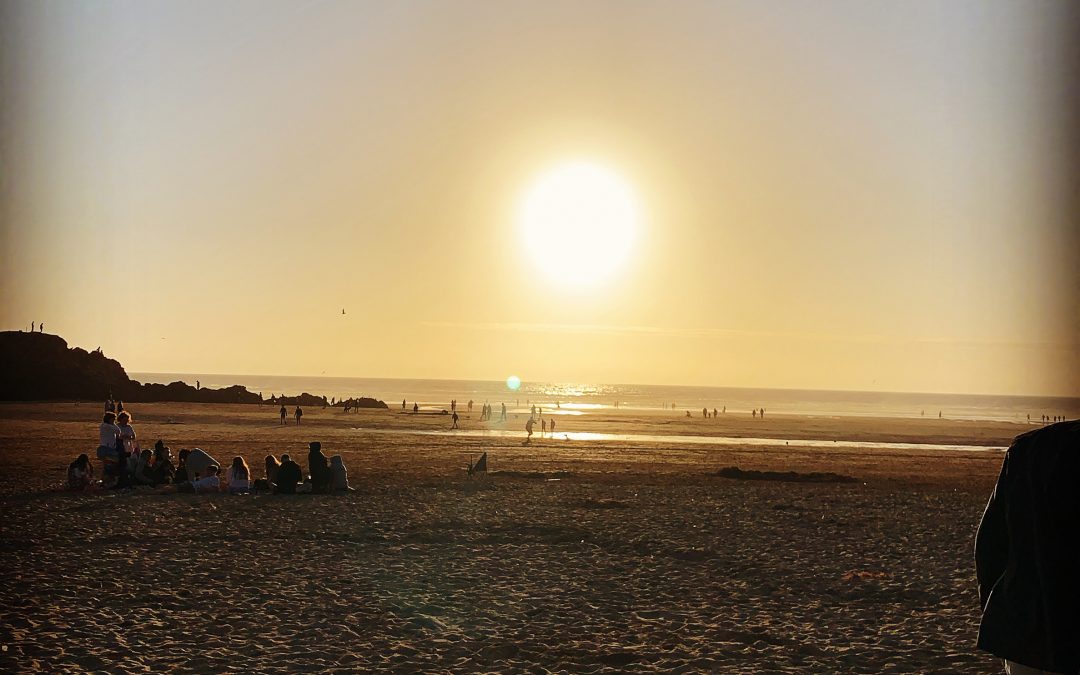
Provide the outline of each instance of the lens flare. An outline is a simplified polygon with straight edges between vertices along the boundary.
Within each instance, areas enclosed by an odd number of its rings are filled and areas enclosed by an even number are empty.
[[[521,381],[519,377],[515,375],[512,375],[507,378],[506,383],[507,387],[513,391],[517,391],[521,385]]]

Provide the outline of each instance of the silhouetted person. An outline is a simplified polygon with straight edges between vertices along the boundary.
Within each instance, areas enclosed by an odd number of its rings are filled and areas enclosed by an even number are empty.
[[[41,323],[39,325],[39,332],[42,333],[44,332],[44,325],[45,324]]]
[[[280,425],[282,426],[286,425],[287,411],[285,406],[281,405],[279,412],[280,420]]]
[[[501,403],[501,414],[500,421],[506,421],[507,419],[507,412],[505,403]]]
[[[549,421],[549,430],[551,434],[554,434],[555,430],[555,420],[556,419],[552,418]]]
[[[718,412],[716,408],[714,408],[712,412],[713,412],[713,418],[715,418],[718,416]]]
[[[35,332],[35,328],[36,322],[32,321],[31,331],[29,332]]]
[[[276,492],[280,494],[296,494],[296,487],[302,480],[302,473],[298,464],[291,460],[289,454],[283,454],[281,458],[281,464],[277,472],[277,488]]]
[[[707,418],[706,419],[709,417],[709,413],[707,408],[703,408],[702,412],[703,418]]]
[[[151,482],[153,486],[167,485],[172,483],[175,475],[176,469],[172,462],[172,457],[170,448],[165,445],[163,441],[159,440],[155,443],[153,461],[150,472]]]
[[[93,485],[93,467],[88,455],[83,453],[68,466],[66,489],[70,491],[86,491],[91,489]]]
[[[752,412],[752,417],[756,418],[757,416],[757,409],[753,409]]]
[[[459,418],[458,414],[455,410],[452,414],[452,425],[451,429],[459,429],[458,422]]]
[[[412,410],[414,414],[418,413],[419,407],[418,408],[418,403],[414,402],[414,404]]]
[[[341,455],[334,455],[330,461],[330,492],[350,492],[355,490],[350,485],[348,479],[348,474],[347,469],[344,464]]]
[[[296,425],[299,426],[301,422],[301,419],[304,413],[299,405],[297,405],[294,414]]]
[[[198,380],[197,379],[196,388],[197,390],[201,389],[201,382]]]
[[[182,447],[178,454],[178,463],[173,478],[173,484],[180,484],[190,481],[186,465],[186,461],[190,453],[188,449]]]
[[[264,458],[264,467],[266,486],[267,491],[273,491],[276,487],[278,472],[280,468],[281,464],[279,460],[270,453]]]
[[[323,494],[329,492],[330,478],[328,459],[321,450],[321,442],[311,442],[309,445],[308,466],[311,477],[312,485],[312,492],[318,494]]]
[[[997,483],[986,507],[976,536],[975,557],[982,615],[977,647],[1005,659],[1007,673],[1080,673],[1080,547],[1076,546],[1080,525],[1080,421],[1053,424],[1018,436],[1005,455]]]
[[[531,442],[531,437],[533,433],[534,421],[533,417],[530,416],[526,423],[525,428],[527,432],[527,438],[526,443]]]
[[[406,410],[406,401],[404,398],[402,402],[401,408],[403,411]]]
[[[547,432],[547,420],[541,419],[542,435],[545,435]]]

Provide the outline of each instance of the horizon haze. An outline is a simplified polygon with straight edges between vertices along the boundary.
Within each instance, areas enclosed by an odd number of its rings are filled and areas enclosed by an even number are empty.
[[[1064,2],[594,3],[101,2],[90,4],[8,2],[0,6],[0,330],[26,330],[32,322],[89,351],[99,346],[131,372],[502,380],[512,374],[529,381],[1080,397],[1080,241],[1077,162],[1080,5]]]

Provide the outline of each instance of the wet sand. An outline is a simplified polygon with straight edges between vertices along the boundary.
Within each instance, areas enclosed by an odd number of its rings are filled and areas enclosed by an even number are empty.
[[[224,463],[241,453],[260,477],[264,454],[288,452],[306,465],[306,443],[320,439],[327,455],[342,454],[357,492],[340,496],[260,496],[55,493],[72,458],[96,447],[97,404],[16,404],[0,406],[0,497],[3,501],[0,618],[0,670],[109,670],[133,672],[257,670],[473,672],[1001,672],[998,661],[973,649],[979,614],[971,554],[977,521],[1000,466],[1001,452],[799,447],[798,439],[1003,446],[1030,425],[954,421],[734,415],[709,420],[619,413],[558,418],[558,431],[786,438],[775,447],[704,446],[642,441],[605,442],[463,436],[368,433],[363,429],[449,429],[449,417],[306,408],[302,427],[279,427],[275,407],[166,404],[136,405],[134,425],[145,447],[162,437],[173,449],[200,446]],[[745,470],[839,474],[854,482],[787,482],[728,479],[716,474],[729,465]],[[491,475],[469,481],[464,466],[486,449]],[[476,412],[461,417],[465,429],[483,428]],[[503,428],[521,431],[525,417],[511,418]]]

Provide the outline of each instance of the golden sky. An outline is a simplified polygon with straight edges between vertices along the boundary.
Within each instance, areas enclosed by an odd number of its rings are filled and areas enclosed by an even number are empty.
[[[528,380],[1080,395],[1080,237],[1077,233],[1077,5],[1066,2],[264,2],[5,3],[1,12],[3,93],[0,123],[0,329],[21,329],[38,320],[76,346],[103,349],[133,371],[500,379],[513,372]],[[537,270],[537,257],[575,253],[526,242],[520,227],[522,196],[548,168],[578,159],[607,167],[632,189],[642,225],[625,261],[596,285],[558,285]]]

